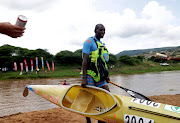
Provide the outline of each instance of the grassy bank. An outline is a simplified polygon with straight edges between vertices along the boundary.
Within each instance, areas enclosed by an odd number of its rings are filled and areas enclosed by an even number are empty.
[[[120,66],[116,68],[116,67],[110,70],[110,74],[112,75],[117,74],[139,74],[151,72],[155,72],[168,71],[180,70],[180,64],[178,63],[169,63],[169,66],[163,66],[159,64],[161,63],[156,63],[148,61],[147,61],[142,64],[135,66]]]
[[[33,71],[29,73],[31,74],[25,73],[25,72],[24,70],[22,75],[18,75],[20,74],[20,71],[16,71],[14,72],[10,71],[5,73],[0,73],[0,80],[15,79],[28,79],[33,78],[31,79],[36,78],[56,78],[71,77],[80,77],[79,71],[80,72],[77,68],[79,67],[77,66],[68,66],[64,67],[57,67],[56,66],[55,71],[48,71],[47,69],[43,70],[41,70],[37,73],[39,74],[36,74],[36,71]],[[45,72],[46,71],[48,72]]]
[[[47,73],[46,74],[45,70],[40,70],[40,71],[37,75],[35,71],[31,72],[31,75],[25,74],[25,72],[21,75],[19,75],[20,71],[12,72],[11,71],[4,73],[0,73],[0,80],[15,79],[21,79],[38,78],[55,78],[72,77],[80,77],[79,71],[80,72],[77,68],[79,68],[82,66],[65,66],[63,67],[57,67],[56,66],[55,71],[47,71]],[[124,66],[118,65],[118,67],[116,66],[109,70],[110,75],[123,74],[139,74],[151,72],[169,71],[180,70],[180,64],[178,63],[170,63],[169,66],[162,66],[158,64],[160,63],[156,63],[148,61],[142,64],[134,66]]]

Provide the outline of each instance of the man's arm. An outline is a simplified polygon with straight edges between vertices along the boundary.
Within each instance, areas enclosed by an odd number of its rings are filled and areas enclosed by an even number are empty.
[[[82,65],[83,71],[83,77],[82,81],[81,86],[85,88],[87,83],[87,75],[86,77],[87,73],[87,63],[89,56],[88,54],[84,53],[83,54],[83,61]]]
[[[8,22],[1,22],[0,25],[0,33],[7,35],[13,38],[15,38],[23,36],[23,35],[25,28],[24,27],[20,27],[15,25],[13,25]]]

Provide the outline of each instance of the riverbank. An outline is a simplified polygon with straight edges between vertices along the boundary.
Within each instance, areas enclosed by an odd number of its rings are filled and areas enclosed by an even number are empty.
[[[20,75],[20,71],[16,71],[14,72],[10,71],[5,73],[0,73],[0,80],[17,79],[26,79],[43,78],[62,78],[71,77],[69,78],[77,77],[75,78],[79,77],[80,79],[80,70],[81,66],[63,66],[61,67],[56,67],[55,70],[56,71],[40,70],[37,75],[36,72],[37,71],[30,72],[29,74],[25,72],[22,73],[22,75]],[[158,63],[153,62],[149,61],[147,61],[142,64],[141,64],[134,66],[124,66],[118,65],[118,67],[116,66],[111,69],[109,69],[109,73],[110,75],[125,74],[141,74],[143,73],[154,72],[169,71],[180,70],[180,64],[178,63],[169,63],[169,65],[167,66],[163,66]]]
[[[35,111],[24,113],[20,113],[12,115],[1,117],[0,118],[0,122],[3,123],[86,123],[85,117],[84,116],[73,113],[62,108],[54,108],[52,109],[39,111]],[[161,103],[163,103],[180,107],[180,94],[178,95],[166,95],[152,96],[148,97],[153,101]],[[97,123],[97,120],[93,119],[92,118],[92,123]]]

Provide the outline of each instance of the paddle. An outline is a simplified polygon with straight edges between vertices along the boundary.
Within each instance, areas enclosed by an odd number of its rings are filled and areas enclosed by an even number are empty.
[[[150,99],[143,95],[137,92],[131,90],[123,87],[114,83],[110,81],[107,81],[110,83],[118,87],[119,87],[124,90],[131,96],[134,98],[144,99],[147,100],[152,101]]]

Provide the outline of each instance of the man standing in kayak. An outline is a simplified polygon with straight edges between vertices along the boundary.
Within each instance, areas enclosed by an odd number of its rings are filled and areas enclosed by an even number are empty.
[[[107,66],[106,61],[107,63],[109,59],[109,55],[107,50],[100,40],[100,39],[104,37],[105,31],[105,27],[101,24],[97,24],[95,27],[95,36],[89,38],[84,42],[82,52],[83,57],[82,55],[83,60],[82,67],[83,69],[81,86],[85,89],[86,85],[94,86],[102,88],[107,90],[110,91],[106,81],[109,80],[108,75]],[[91,123],[90,118],[86,117],[87,121],[87,123]],[[99,123],[103,123],[105,122],[99,121],[97,122]]]

